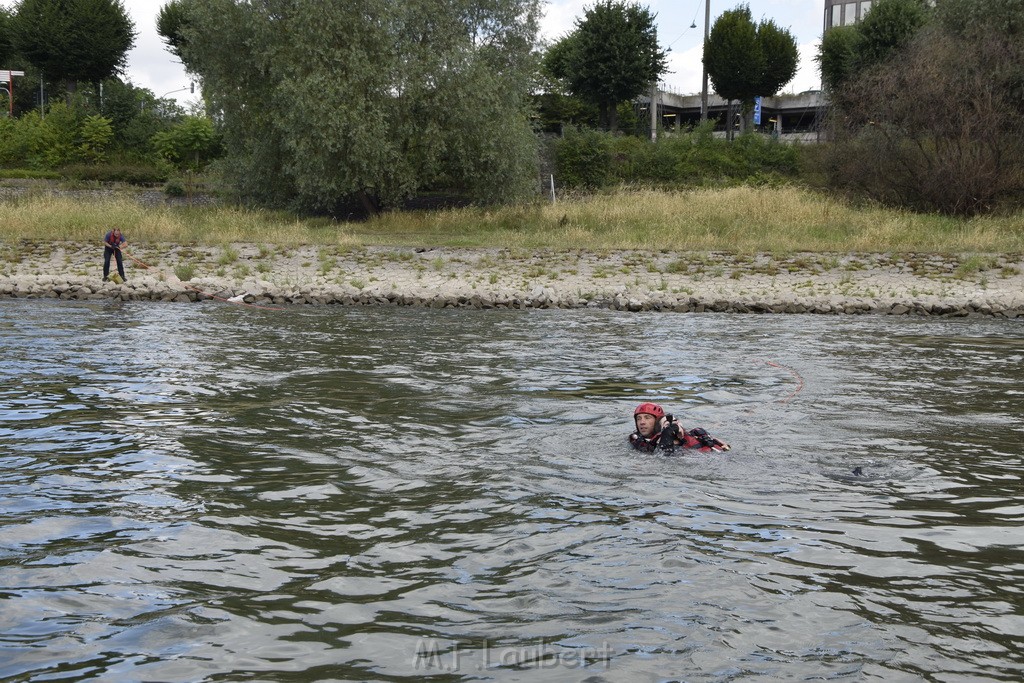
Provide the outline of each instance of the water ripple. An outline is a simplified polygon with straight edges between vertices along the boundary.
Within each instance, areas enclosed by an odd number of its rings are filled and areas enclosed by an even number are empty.
[[[302,309],[252,313],[228,306],[0,301],[0,680],[522,680],[710,680],[825,678],[836,680],[1018,680],[1024,671],[1023,549],[1019,541],[1024,520],[1020,325],[1013,322],[783,316],[629,315],[603,311],[467,311],[396,309]],[[632,405],[645,398],[662,401],[690,426],[703,426],[733,443],[729,454],[641,455],[624,447]]]

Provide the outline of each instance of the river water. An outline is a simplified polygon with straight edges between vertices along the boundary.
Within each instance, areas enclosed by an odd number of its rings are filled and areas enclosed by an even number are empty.
[[[1020,321],[852,317],[299,307],[274,312],[226,305],[10,300],[0,306],[0,681],[399,681],[734,681],[749,680],[1020,681],[1024,672],[1024,328]],[[649,398],[734,445],[727,454],[641,455],[625,446],[633,405]]]

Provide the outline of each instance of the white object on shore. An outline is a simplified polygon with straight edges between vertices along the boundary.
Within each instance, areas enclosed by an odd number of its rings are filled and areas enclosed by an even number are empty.
[[[236,303],[244,303],[244,294],[240,294],[226,299],[227,302]]]

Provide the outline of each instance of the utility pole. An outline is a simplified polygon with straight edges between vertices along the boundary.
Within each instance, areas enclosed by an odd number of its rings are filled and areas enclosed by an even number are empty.
[[[708,120],[708,111],[709,107],[708,100],[708,75],[706,63],[706,49],[709,37],[710,11],[710,0],[706,0],[704,30],[704,41],[702,51],[703,74],[702,79],[701,114],[700,120],[702,124]]]
[[[657,102],[658,91],[657,82],[655,82],[652,86],[650,101],[650,126],[651,130],[650,135],[652,143],[656,141],[658,129]]]

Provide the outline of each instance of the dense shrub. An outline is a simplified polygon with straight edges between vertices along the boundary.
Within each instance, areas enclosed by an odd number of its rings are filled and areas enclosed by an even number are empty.
[[[97,162],[104,159],[113,134],[109,119],[96,115],[86,116],[82,110],[57,103],[51,106],[44,119],[36,110],[15,119],[3,119],[0,125],[0,164],[23,165],[38,169],[54,169],[67,164]]]
[[[184,183],[181,178],[173,177],[168,179],[164,186],[163,191],[167,197],[182,197],[186,196],[186,188]]]
[[[158,133],[152,137],[152,145],[163,159],[182,170],[200,171],[221,153],[221,141],[214,128],[213,123],[209,118],[197,116],[187,116],[169,129]]]
[[[866,21],[855,28],[850,60],[842,56],[842,41],[832,42],[834,62],[825,62],[827,37],[823,43],[822,68],[831,94],[830,143],[812,164],[810,177],[847,194],[914,210],[965,216],[1024,206],[1024,4],[1019,0],[943,0],[910,24],[880,11],[882,3],[875,3]],[[873,36],[883,48],[867,60],[861,58]],[[890,0],[885,5],[910,7],[912,0]],[[873,25],[876,33],[864,32]]]
[[[645,139],[631,136],[619,136],[591,130],[572,130],[555,143],[556,179],[565,187],[591,189],[618,183],[652,184],[662,186],[695,186],[713,184],[730,184],[755,181],[761,183],[767,178],[791,177],[798,173],[799,148],[756,134],[748,134],[732,142],[712,136],[710,123],[686,133],[666,136],[653,143]]]
[[[612,135],[589,129],[566,128],[563,138],[555,144],[556,180],[567,187],[594,189],[606,185],[612,177],[611,169],[612,163]]]
[[[175,164],[186,166],[203,165],[219,152],[219,137],[214,134],[212,123],[204,117],[184,117],[172,105],[158,104],[150,92],[108,78],[102,101],[91,85],[84,86],[68,103],[53,101],[44,112],[34,109],[14,118],[0,117],[0,167],[19,169],[25,172],[46,172],[43,177],[81,181],[114,182],[148,185],[160,184],[166,181]],[[171,141],[162,152],[172,149],[177,156],[171,162],[161,158],[153,146],[153,139]],[[170,134],[160,139],[159,132],[170,130]]]
[[[85,117],[81,111],[67,106],[62,103],[58,103],[51,106],[45,118],[30,130],[34,133],[33,148],[29,161],[34,165],[47,168],[56,168],[64,164],[81,161],[79,132]]]
[[[956,32],[935,24],[924,31],[894,60],[863,73],[846,86],[845,104],[831,120],[832,143],[824,170],[833,187],[887,204],[919,210],[966,216],[987,212],[1003,206],[1018,206],[1024,196],[1024,87],[1024,41],[993,31]]]
[[[633,136],[610,137],[611,163],[609,169],[609,175],[612,179],[629,183],[640,182],[650,177],[654,147],[645,139]]]
[[[79,158],[86,162],[97,163],[105,160],[107,149],[114,135],[110,120],[98,115],[93,115],[85,118],[80,124],[77,136],[78,147],[76,151]]]
[[[29,165],[36,165],[31,163],[45,146],[45,131],[43,127],[43,122],[38,113],[34,112],[17,119],[0,118],[0,164],[24,166]]]

